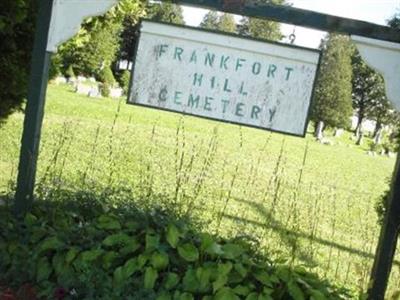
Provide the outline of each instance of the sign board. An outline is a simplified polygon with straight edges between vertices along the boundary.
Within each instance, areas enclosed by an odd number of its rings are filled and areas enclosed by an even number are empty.
[[[308,120],[308,116],[320,55],[318,50],[303,48],[213,32],[177,25],[170,25],[143,20],[135,58],[128,103],[140,105],[244,125],[301,136],[305,135]]]

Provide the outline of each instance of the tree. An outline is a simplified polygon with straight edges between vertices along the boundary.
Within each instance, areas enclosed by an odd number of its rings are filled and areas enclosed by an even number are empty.
[[[351,94],[352,90],[351,81],[352,76],[351,59],[351,49],[348,37],[336,34],[329,34],[323,41],[321,45],[323,52],[319,74],[316,85],[315,92],[314,101],[312,109],[312,119],[318,124],[316,132],[317,138],[321,138],[323,128],[322,124],[335,128],[344,128],[348,127],[350,118],[353,112],[352,107]]]
[[[148,7],[146,11],[149,18],[153,20],[177,24],[185,24],[184,20],[182,7],[178,5],[163,2],[163,3],[153,5]]]
[[[221,31],[233,33],[236,32],[236,24],[233,15],[225,13],[219,17],[218,22],[217,28]]]
[[[377,108],[377,103],[383,104],[386,99],[385,94],[384,83],[380,75],[377,73],[364,62],[357,49],[354,49],[352,56],[352,68],[353,72],[352,79],[352,100],[353,108],[357,114],[358,119],[355,133],[358,138],[362,137],[362,123],[367,117],[371,117],[374,112]],[[360,144],[360,139],[357,143]]]
[[[0,3],[0,9],[1,13],[0,22],[0,55],[0,121],[1,124],[7,117],[15,111],[20,110],[24,100],[27,96],[27,90],[29,78],[31,55],[33,47],[35,24],[35,17],[37,10],[37,1],[27,0],[22,0],[18,1],[12,0],[2,0]]]
[[[282,40],[283,36],[280,30],[280,24],[276,22],[263,19],[254,18],[250,17],[243,17],[240,22],[239,27],[238,25],[239,30],[239,34],[244,35],[250,36],[256,38],[266,39],[268,40],[277,41]],[[283,0],[263,0],[263,2],[271,3],[276,4],[282,5],[286,2]]]
[[[214,30],[218,28],[219,21],[219,17],[217,12],[215,11],[209,11],[204,17],[201,23],[200,22],[200,27],[206,29],[210,29]]]

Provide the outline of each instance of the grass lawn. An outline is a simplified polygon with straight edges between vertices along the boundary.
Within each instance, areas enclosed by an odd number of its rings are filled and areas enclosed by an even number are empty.
[[[203,220],[208,230],[225,236],[235,235],[248,236],[272,255],[295,264],[301,264],[338,283],[362,290],[366,288],[379,231],[374,205],[379,197],[387,188],[395,162],[394,158],[366,155],[366,147],[356,147],[349,132],[337,139],[331,137],[333,146],[319,144],[309,135],[304,139],[233,125],[128,105],[122,100],[88,98],[73,93],[70,87],[49,85],[38,170],[37,181],[72,189],[94,186],[103,188],[120,187],[129,188],[135,197],[152,201],[163,198],[163,204],[172,206],[181,213],[189,213]],[[7,192],[15,179],[23,118],[21,112],[12,116],[0,130],[0,192]],[[400,263],[396,263],[391,280],[391,291],[398,287]]]

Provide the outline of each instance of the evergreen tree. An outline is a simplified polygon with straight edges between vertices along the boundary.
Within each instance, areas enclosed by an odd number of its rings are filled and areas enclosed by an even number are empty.
[[[221,31],[233,33],[236,32],[236,24],[233,15],[225,13],[219,17],[218,22],[217,28]]]
[[[318,125],[316,135],[320,139],[323,127],[322,125],[339,128],[344,128],[348,127],[350,118],[353,112],[351,99],[352,87],[351,81],[352,77],[351,58],[351,49],[348,37],[336,34],[329,34],[321,45],[323,52],[319,75],[317,80],[313,105],[312,110],[312,118]]]
[[[238,25],[239,31],[238,29],[239,34],[244,35],[250,36],[256,38],[266,39],[268,40],[277,41],[282,40],[283,36],[280,30],[280,24],[276,22],[263,19],[254,18],[250,17],[243,17],[240,22],[239,27]],[[262,0],[263,2],[276,4],[281,5],[285,4],[285,0]]]
[[[160,21],[165,22],[179,24],[185,24],[184,20],[182,7],[178,5],[163,2],[159,4],[153,5],[147,8],[147,13],[149,18],[156,21]]]
[[[200,27],[206,29],[210,29],[214,30],[218,28],[219,21],[219,17],[217,12],[215,11],[209,11],[204,17],[201,23],[200,22]]]

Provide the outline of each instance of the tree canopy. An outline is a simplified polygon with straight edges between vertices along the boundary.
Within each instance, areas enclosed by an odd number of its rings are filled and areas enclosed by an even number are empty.
[[[10,114],[17,110],[21,109],[24,100],[27,96],[27,91],[29,76],[31,58],[31,54],[33,47],[35,24],[35,17],[37,9],[37,1],[29,0],[22,0],[18,1],[12,0],[1,0],[0,5],[1,16],[0,20],[0,54],[0,123],[6,119]]]
[[[348,127],[350,118],[353,114],[351,95],[352,91],[351,80],[352,76],[351,59],[351,49],[348,37],[336,34],[329,34],[323,41],[321,45],[323,53],[319,74],[317,80],[312,111],[312,117],[315,122],[324,122],[324,124],[331,127],[344,128]]]

